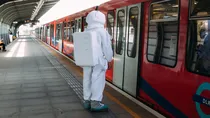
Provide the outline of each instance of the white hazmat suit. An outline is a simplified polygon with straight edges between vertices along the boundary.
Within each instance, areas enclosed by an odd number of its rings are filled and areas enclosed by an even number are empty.
[[[105,74],[108,67],[108,62],[111,62],[113,53],[112,49],[111,44],[110,36],[106,30],[105,31],[104,25],[106,21],[105,20],[105,15],[99,11],[93,11],[89,13],[86,19],[86,21],[88,24],[87,29],[84,31],[95,31],[97,34],[97,40],[100,45],[101,43],[101,52],[100,49],[97,53],[98,59],[98,64],[92,67],[83,67],[83,90],[84,100],[89,101],[96,101],[101,102],[103,97],[103,92],[105,85]]]

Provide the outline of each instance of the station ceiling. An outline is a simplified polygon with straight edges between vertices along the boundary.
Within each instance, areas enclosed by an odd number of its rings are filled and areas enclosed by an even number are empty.
[[[13,24],[13,22],[19,23],[20,21],[22,24],[26,23],[39,21],[37,20],[43,15],[59,1],[61,0],[0,0],[0,22],[2,22],[9,25]]]

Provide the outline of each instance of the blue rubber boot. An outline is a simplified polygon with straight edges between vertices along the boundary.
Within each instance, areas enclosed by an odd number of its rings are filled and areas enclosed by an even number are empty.
[[[103,104],[98,101],[91,101],[91,111],[96,112],[104,111],[108,111],[108,106]]]
[[[83,103],[84,108],[88,110],[91,108],[91,102],[87,100],[86,99]]]

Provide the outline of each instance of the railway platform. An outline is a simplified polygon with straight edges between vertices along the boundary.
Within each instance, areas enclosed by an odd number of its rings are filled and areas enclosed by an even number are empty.
[[[109,106],[109,112],[91,112],[84,109],[82,105],[82,69],[78,67],[72,62],[64,56],[42,42],[38,40],[31,36],[25,36],[21,36],[16,40],[7,46],[7,52],[0,52],[0,118],[133,118],[152,118],[163,117],[157,113],[144,105],[140,105],[127,97],[116,89],[112,87],[107,83],[105,88],[103,102]]]

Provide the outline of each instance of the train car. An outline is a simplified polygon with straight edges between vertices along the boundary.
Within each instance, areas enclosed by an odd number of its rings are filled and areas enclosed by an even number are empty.
[[[107,80],[118,88],[163,114],[167,117],[176,118],[210,118],[210,62],[210,34],[208,33],[210,30],[210,0],[111,0],[99,6],[99,10],[106,14],[107,21],[106,28],[112,37],[112,45],[114,53],[113,57],[112,68],[106,72]],[[73,40],[71,34],[75,32],[84,31],[87,26],[85,19],[86,15],[91,11],[95,9],[95,6],[77,13],[73,14],[61,19],[52,21],[50,28],[51,31],[49,35],[53,35],[50,46],[57,48],[57,44],[62,45],[62,49],[59,49],[60,52],[68,56],[69,58],[74,59],[73,48]],[[63,29],[59,31],[64,34],[62,39],[57,37],[58,21],[63,23]],[[59,39],[63,43],[55,43]]]

